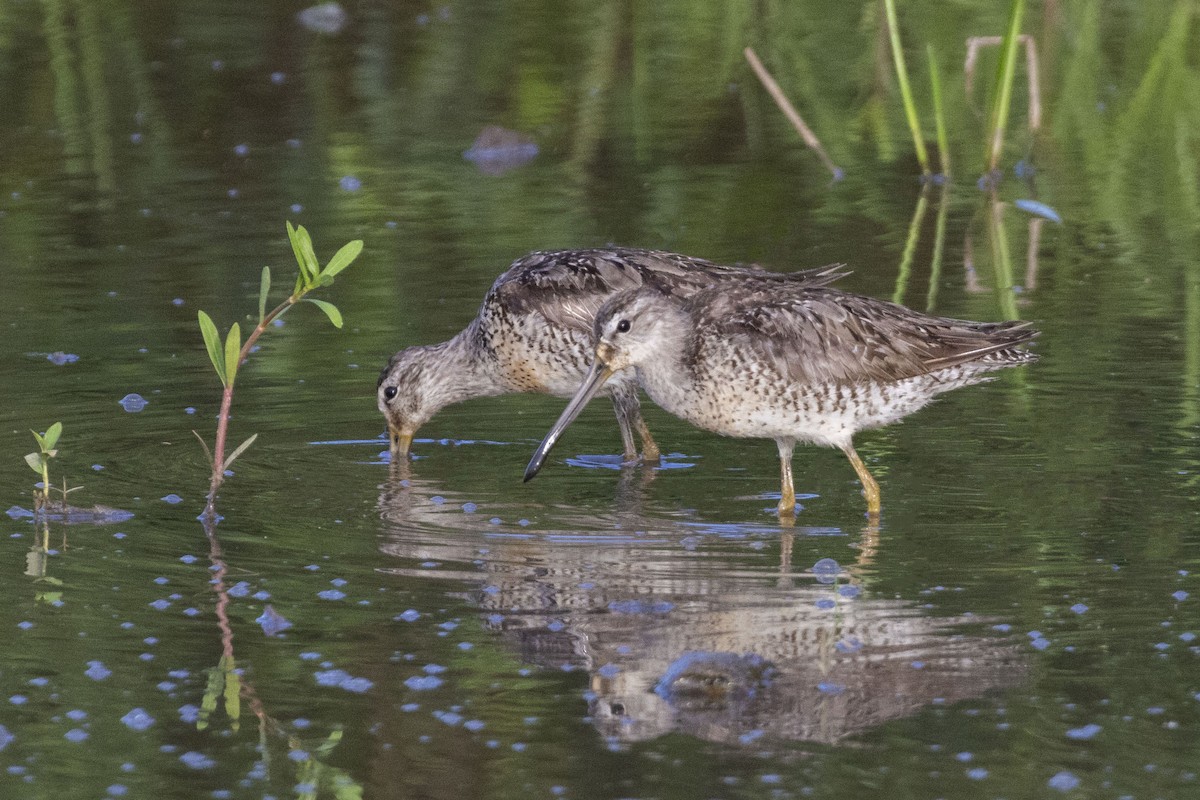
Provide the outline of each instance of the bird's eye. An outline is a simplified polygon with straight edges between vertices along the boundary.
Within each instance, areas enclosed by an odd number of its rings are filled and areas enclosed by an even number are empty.
[[[396,386],[392,386],[388,385],[384,390],[384,394],[385,398],[389,401],[395,397],[398,391]]]
[[[621,319],[616,326],[616,330],[621,333],[627,332],[631,329],[631,325],[628,319]]]

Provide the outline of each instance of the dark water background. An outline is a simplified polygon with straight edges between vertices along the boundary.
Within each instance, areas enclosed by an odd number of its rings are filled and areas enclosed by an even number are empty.
[[[51,477],[83,485],[71,502],[133,511],[123,523],[35,526],[15,511],[0,528],[0,797],[495,798],[1187,797],[1200,794],[1199,442],[1200,408],[1200,75],[1194,2],[1033,2],[1024,22],[1040,54],[1043,125],[1030,134],[1023,63],[998,192],[978,191],[994,51],[985,51],[970,99],[962,81],[966,37],[1002,33],[1008,4],[901,2],[901,26],[926,131],[932,141],[926,42],[938,50],[955,168],[950,188],[921,191],[876,3],[349,3],[339,33],[312,31],[295,3],[0,1],[0,484],[4,508],[31,506],[30,428],[66,427]],[[447,339],[470,319],[492,278],[526,250],[615,243],[786,269],[847,262],[846,288],[958,317],[1036,321],[1039,364],[950,396],[898,426],[862,436],[859,449],[883,486],[882,524],[868,527],[854,474],[838,452],[805,448],[795,459],[802,510],[788,531],[772,515],[779,465],[771,442],[718,439],[650,408],[648,418],[674,469],[616,471],[619,441],[607,407],[585,413],[537,482],[521,485],[521,469],[563,401],[527,395],[474,401],[442,412],[421,433],[410,470],[389,470],[373,393],[379,368],[398,347]],[[308,226],[324,259],[348,239],[364,239],[364,254],[325,295],[347,316],[340,332],[309,307],[290,314],[240,373],[231,437],[259,436],[221,492],[218,553],[199,524],[207,471],[192,429],[211,439],[220,394],[195,323],[203,308],[224,328],[254,311],[261,266],[271,264],[282,287],[293,270],[284,220]],[[847,176],[835,184],[752,78],[740,50],[753,44]],[[493,139],[529,161],[505,170],[481,162],[475,138],[492,124],[520,135]],[[1063,218],[1057,225],[1012,205],[1037,199]],[[293,627],[269,637],[268,605]],[[133,392],[149,402],[135,414],[118,403]]]

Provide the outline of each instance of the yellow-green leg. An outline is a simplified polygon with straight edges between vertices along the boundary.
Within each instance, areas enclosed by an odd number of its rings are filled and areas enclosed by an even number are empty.
[[[847,443],[842,449],[850,461],[862,484],[864,497],[866,498],[868,515],[876,517],[880,514],[881,506],[881,499],[879,486],[868,470],[866,466],[853,447],[852,443]]]
[[[633,417],[633,425],[641,440],[642,446],[643,460],[647,463],[658,463],[661,458],[661,453],[659,448],[652,436],[639,410]]]
[[[777,442],[781,465],[781,496],[778,507],[778,512],[781,517],[793,515],[795,509],[796,501],[795,496],[792,469],[792,458],[794,446],[794,440],[780,439]]]

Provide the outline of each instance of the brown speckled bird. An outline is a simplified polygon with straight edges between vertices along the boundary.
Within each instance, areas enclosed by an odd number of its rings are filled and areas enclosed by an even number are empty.
[[[555,441],[589,401],[611,379],[629,380],[631,373],[655,404],[697,426],[730,437],[775,439],[782,471],[779,514],[790,514],[796,506],[790,462],[796,441],[841,448],[850,460],[860,480],[871,516],[880,513],[880,489],[851,444],[854,433],[895,422],[925,406],[939,393],[985,381],[989,372],[1036,361],[1036,355],[1017,347],[1038,335],[1026,322],[974,322],[925,315],[899,305],[822,286],[800,285],[750,277],[682,297],[669,295],[652,286],[623,292],[606,302],[594,321],[595,358],[587,378],[534,454],[524,475],[527,481],[538,472]]]
[[[473,398],[531,391],[570,398],[577,390],[592,361],[592,328],[597,311],[614,293],[649,285],[666,296],[684,297],[721,282],[754,276],[762,280],[820,286],[846,274],[839,265],[791,273],[772,274],[755,267],[727,266],[668,252],[625,248],[534,252],[517,260],[492,284],[475,319],[455,337],[439,344],[411,347],[394,354],[382,372],[377,385],[377,403],[387,422],[393,456],[406,456],[416,431],[443,407]],[[603,388],[614,404],[627,462],[638,458],[633,432],[640,436],[646,461],[658,460],[660,452],[641,416],[635,379],[631,374],[615,378]]]

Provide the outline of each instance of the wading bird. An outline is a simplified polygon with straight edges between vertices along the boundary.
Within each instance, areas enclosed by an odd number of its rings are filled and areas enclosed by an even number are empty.
[[[566,398],[575,394],[592,360],[592,327],[597,311],[614,293],[647,285],[667,296],[684,297],[716,284],[753,276],[811,286],[825,285],[846,274],[840,264],[792,273],[770,274],[756,267],[728,266],[663,251],[619,248],[534,252],[515,261],[491,286],[474,321],[452,339],[438,344],[410,347],[393,355],[383,370],[377,384],[377,405],[387,420],[392,457],[406,457],[416,430],[446,406],[473,398],[523,392],[546,393]],[[638,458],[633,431],[640,435],[645,461],[657,461],[660,451],[641,416],[635,379],[629,375],[615,378],[602,390],[612,399],[620,429],[626,462]]]
[[[674,296],[651,285],[614,295],[599,311],[594,324],[594,361],[585,380],[534,454],[525,472],[526,482],[538,473],[555,442],[590,399],[612,380],[636,381],[657,405],[699,427],[729,437],[775,439],[781,462],[780,515],[789,514],[796,508],[791,466],[794,445],[797,441],[842,449],[862,482],[869,514],[879,515],[880,489],[851,444],[856,432],[893,423],[927,405],[937,394],[987,380],[988,372],[1034,362],[1037,356],[1018,347],[1038,334],[1025,322],[974,322],[925,315],[899,305],[822,286],[805,285],[750,276],[685,296]]]

